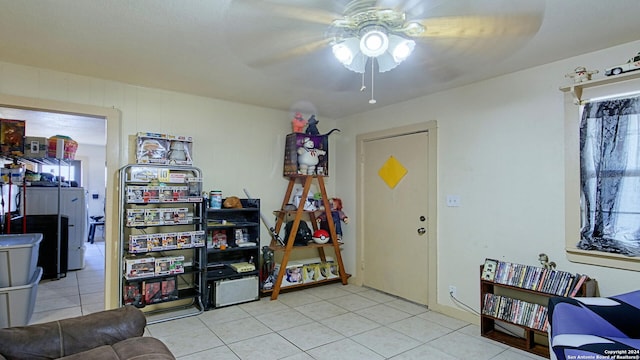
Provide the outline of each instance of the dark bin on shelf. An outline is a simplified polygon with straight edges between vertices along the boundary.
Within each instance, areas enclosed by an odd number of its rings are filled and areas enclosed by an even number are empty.
[[[58,215],[54,214],[50,215],[26,215],[26,234],[39,233],[44,235],[39,248],[38,266],[43,267],[43,279],[49,279],[62,277],[66,276],[68,268],[68,244],[69,220],[67,216],[60,216],[61,228],[60,246],[58,246]],[[12,232],[22,232],[23,221],[24,217],[19,217],[11,220],[11,228]]]

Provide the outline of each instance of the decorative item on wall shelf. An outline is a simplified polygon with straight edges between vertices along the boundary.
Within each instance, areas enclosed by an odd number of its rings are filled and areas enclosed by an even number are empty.
[[[640,51],[635,56],[629,59],[626,63],[610,67],[605,70],[605,75],[608,76],[614,75],[618,75],[625,72],[640,70]]]
[[[67,159],[71,160],[75,159],[75,155],[78,147],[78,143],[74,140],[67,136],[61,135],[56,135],[48,138],[48,146],[47,151],[48,157],[60,159]]]
[[[573,79],[574,83],[579,83],[591,80],[592,79],[592,75],[599,73],[599,71],[597,70],[592,70],[588,71],[584,66],[579,66],[575,68],[573,72],[566,74],[565,77]]]

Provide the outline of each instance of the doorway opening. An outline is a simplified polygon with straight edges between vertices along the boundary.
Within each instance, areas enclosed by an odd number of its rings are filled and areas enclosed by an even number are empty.
[[[11,112],[28,111],[46,116],[56,115],[67,121],[68,128],[64,128],[58,123],[56,133],[64,131],[70,136],[81,136],[72,134],[72,129],[87,128],[86,136],[100,137],[102,144],[90,145],[103,148],[104,157],[97,166],[100,170],[91,170],[85,166],[83,170],[83,177],[87,177],[89,172],[96,173],[104,183],[102,201],[99,205],[102,209],[105,216],[104,236],[107,241],[105,241],[104,302],[104,308],[113,308],[117,300],[117,279],[110,269],[117,268],[117,241],[108,241],[114,237],[113,229],[117,227],[118,208],[108,199],[115,199],[116,178],[119,166],[122,161],[120,147],[120,129],[121,115],[119,110],[112,108],[24,97],[0,94],[0,101],[1,117],[16,118]],[[37,136],[48,137],[52,134],[42,134]],[[104,129],[104,132],[96,132],[96,128]],[[68,125],[73,123],[72,119],[76,121],[74,125]],[[89,198],[93,198],[93,194],[89,194]],[[42,129],[45,125],[36,127]]]

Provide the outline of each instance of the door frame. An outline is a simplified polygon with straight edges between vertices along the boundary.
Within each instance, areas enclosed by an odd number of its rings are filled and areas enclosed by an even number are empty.
[[[405,135],[418,132],[428,132],[429,140],[427,157],[428,165],[428,182],[427,195],[430,200],[427,207],[428,251],[428,301],[427,306],[433,308],[437,303],[437,241],[437,205],[438,201],[437,192],[437,121],[433,120],[425,122],[378,131],[361,134],[356,136],[356,156],[357,160],[356,173],[356,212],[359,219],[364,219],[365,214],[364,201],[364,143],[368,141],[385,138]],[[364,239],[364,221],[358,221],[356,229],[356,262],[358,276],[354,279],[355,285],[363,285],[366,272],[364,257],[364,248],[366,243]]]
[[[111,270],[118,268],[118,264],[121,259],[115,242],[109,239],[117,239],[119,222],[119,216],[117,204],[117,180],[118,170],[122,163],[126,163],[125,149],[120,147],[128,144],[121,144],[121,111],[114,107],[110,108],[102,106],[82,104],[55,100],[41,99],[0,93],[0,106],[30,110],[71,114],[104,118],[106,122],[106,135],[107,139],[106,154],[106,169],[105,218],[105,290],[104,295],[105,309],[115,308],[119,306],[118,286],[118,273]]]

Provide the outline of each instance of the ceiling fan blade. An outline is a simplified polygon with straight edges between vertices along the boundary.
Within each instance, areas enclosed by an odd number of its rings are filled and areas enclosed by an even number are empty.
[[[269,57],[263,57],[250,62],[247,65],[251,67],[265,67],[288,60],[294,57],[297,57],[309,54],[328,46],[329,40],[325,39],[321,39],[292,48],[281,52],[275,53]]]
[[[419,22],[426,28],[424,32],[417,36],[432,38],[436,37],[443,38],[492,38],[497,40],[501,37],[508,37],[527,36],[535,34],[538,30],[541,24],[541,20],[539,16],[528,14],[512,15],[503,17],[487,16],[461,16],[434,18],[425,19]]]
[[[229,14],[233,17],[240,15],[243,19],[243,21],[247,21],[249,16],[254,18],[258,21],[264,21],[265,19],[274,17],[319,24],[328,25],[335,19],[341,16],[342,4],[336,4],[336,1],[307,1],[303,2],[304,6],[299,6],[300,1],[288,1],[293,4],[287,4],[287,1],[243,0],[236,0],[231,3]],[[331,9],[339,10],[337,12]]]
[[[311,53],[328,44],[325,35],[329,27],[329,23],[339,17],[345,5],[345,0],[307,0],[303,2],[292,0],[236,0],[231,2],[225,17],[225,36],[231,54],[237,57],[238,61],[254,68],[271,66],[276,63]]]

